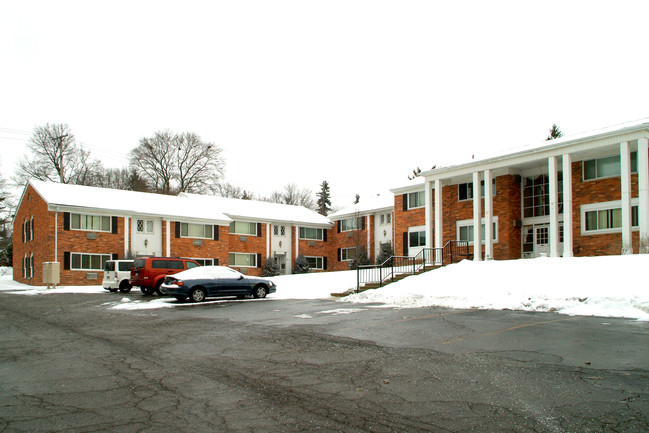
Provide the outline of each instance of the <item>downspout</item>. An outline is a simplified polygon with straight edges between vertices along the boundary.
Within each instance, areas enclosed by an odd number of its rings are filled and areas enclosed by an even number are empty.
[[[55,241],[54,262],[58,262],[58,207],[56,207],[55,210]]]

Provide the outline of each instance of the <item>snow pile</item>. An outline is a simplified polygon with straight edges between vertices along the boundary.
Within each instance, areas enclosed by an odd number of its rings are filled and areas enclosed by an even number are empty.
[[[649,267],[649,255],[634,255],[559,259],[541,258],[530,260],[495,261],[483,262],[464,261],[417,276],[413,276],[379,289],[367,291],[344,298],[343,302],[362,303],[382,303],[405,308],[436,306],[463,309],[505,309],[529,311],[552,311],[570,315],[588,315],[610,317],[625,317],[649,321],[649,293],[643,271]]]
[[[277,292],[267,296],[270,298],[279,299],[318,299],[329,298],[332,293],[340,293],[356,287],[357,276],[355,271],[340,271],[336,272],[326,272],[302,274],[277,276],[267,278],[277,284]]]

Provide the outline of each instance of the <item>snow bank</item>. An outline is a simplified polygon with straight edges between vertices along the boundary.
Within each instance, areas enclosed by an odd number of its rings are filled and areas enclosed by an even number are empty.
[[[328,272],[288,275],[269,277],[277,286],[277,292],[267,296],[270,298],[281,299],[316,299],[329,298],[332,293],[340,293],[356,287],[357,276],[355,271],[339,271],[337,272]]]
[[[497,261],[481,262],[465,261],[417,276],[411,277],[376,290],[371,290],[342,299],[343,302],[360,303],[382,303],[407,308],[435,306],[463,309],[505,309],[529,311],[552,311],[570,315],[588,315],[610,317],[625,317],[649,321],[649,291],[643,271],[649,267],[649,255],[634,255],[559,259],[543,258],[528,260]]]

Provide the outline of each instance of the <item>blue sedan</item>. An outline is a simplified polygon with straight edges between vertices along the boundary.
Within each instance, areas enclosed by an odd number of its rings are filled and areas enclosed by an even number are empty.
[[[188,299],[192,302],[203,302],[209,297],[236,296],[240,298],[251,295],[255,298],[264,298],[267,294],[276,292],[276,286],[272,281],[261,278],[246,276],[231,268],[222,266],[201,266],[177,273],[166,277],[160,289],[163,294],[174,296],[178,301],[184,301]]]

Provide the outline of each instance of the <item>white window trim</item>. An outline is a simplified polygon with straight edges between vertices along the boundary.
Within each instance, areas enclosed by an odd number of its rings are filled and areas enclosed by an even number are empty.
[[[460,238],[460,227],[473,226],[473,218],[468,220],[460,220],[456,222],[456,239],[459,240]],[[492,221],[495,225],[495,229],[493,233],[494,236],[493,243],[498,243],[499,237],[499,231],[498,216],[493,216]],[[485,223],[485,218],[481,218],[481,224],[484,225]],[[473,245],[475,241],[469,241],[469,245]],[[486,241],[482,241],[481,244],[484,245]]]
[[[585,163],[589,161],[604,159],[616,156],[620,156],[620,160],[622,156],[618,153],[616,154],[612,154],[607,156],[603,156],[596,158],[587,159],[582,161],[582,182],[588,182],[595,181],[620,177],[622,173],[613,175],[597,177],[590,179],[585,179]],[[636,164],[636,171],[632,170],[630,166],[630,174],[637,174],[637,162]],[[634,152],[638,151],[631,151],[630,154]],[[636,163],[637,161],[637,153],[636,154]],[[631,165],[631,163],[629,160],[629,164]],[[629,154],[629,158],[631,158]]]
[[[95,232],[110,233],[112,232],[112,217],[107,215],[95,214],[88,214],[73,212],[75,213],[70,213],[70,230]],[[100,229],[98,230],[92,229],[74,228],[72,225],[72,215],[88,216],[105,218],[103,217],[109,218],[109,226],[108,230],[104,230]]]
[[[415,209],[424,208],[425,206],[425,190],[420,190],[422,191],[415,191],[407,194],[407,198],[408,202],[407,208],[408,210]],[[411,206],[410,199],[410,195],[412,194],[424,194],[424,200],[423,198],[424,203],[422,205],[416,206]]]
[[[363,218],[365,217],[359,217],[357,218],[353,217],[349,217],[351,218],[346,218],[339,220],[340,227],[340,231],[341,233],[345,232],[349,232],[359,230],[358,219]],[[356,222],[353,229],[343,229],[342,226],[342,222],[345,221],[354,221],[356,218]]]
[[[586,212],[617,209],[622,207],[621,200],[620,200],[605,202],[581,205],[580,210],[581,217],[580,221],[581,227],[581,235],[588,236],[593,235],[622,233],[622,227],[618,228],[591,230],[586,231]],[[631,207],[639,206],[639,198],[631,198]],[[640,231],[638,226],[632,226],[631,231]]]
[[[422,248],[427,247],[428,243],[428,239],[426,239],[426,241],[424,245],[416,246],[410,246],[410,234],[414,232],[421,233],[419,232],[424,232],[425,238],[427,235],[426,230],[426,226],[414,226],[408,228],[408,248]]]
[[[257,268],[257,254],[253,253],[239,252],[229,252],[228,259],[230,254],[240,255],[244,255],[253,256],[254,258],[255,265],[238,265],[230,263],[229,262],[229,267],[246,268]]]
[[[342,262],[351,261],[353,260],[353,256],[352,258],[342,259],[343,253],[342,253],[343,251],[354,250],[355,252],[356,248],[354,247],[349,247],[345,248],[341,248],[341,260]]]
[[[305,259],[310,259],[308,258],[316,259],[320,259],[321,263],[322,263],[322,267],[313,267],[309,269],[322,270],[324,270],[324,257],[322,256],[305,256]]]
[[[209,224],[188,223],[182,222],[181,223],[180,236],[181,238],[190,239],[205,239],[209,240],[213,239],[214,235],[214,229],[213,225]],[[187,236],[182,235],[182,228],[183,224],[190,225],[201,226],[205,227],[207,226],[211,226],[212,228],[212,235],[208,237]],[[188,228],[188,234],[189,232],[189,226]]]
[[[300,226],[298,229],[298,235],[300,240],[321,241],[325,240],[324,239],[324,229],[311,227]],[[321,231],[322,237],[320,238],[316,238],[302,237],[301,232],[303,227],[305,229],[310,229],[319,230]]]
[[[210,265],[206,264],[201,266],[213,266],[214,264],[214,258],[191,258],[191,260],[199,261],[203,261],[205,262],[210,261],[211,263]]]
[[[258,230],[258,224],[261,224],[257,222],[246,221],[236,220],[231,223],[238,223],[255,224],[255,229],[254,233],[246,233],[230,232],[228,233],[232,235],[249,236],[257,236]],[[235,225],[236,228],[236,224]]]
[[[72,261],[72,256],[75,255],[101,256],[108,256],[109,260],[113,259],[112,258],[112,254],[96,253],[73,252],[71,252],[70,255],[70,270],[73,271],[84,271],[95,272],[103,271],[104,266],[103,262],[101,265],[99,269],[83,268],[74,268],[72,265],[73,259]]]

